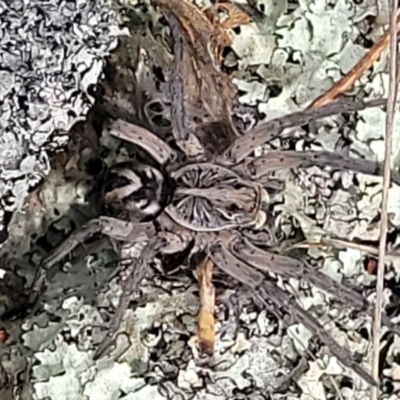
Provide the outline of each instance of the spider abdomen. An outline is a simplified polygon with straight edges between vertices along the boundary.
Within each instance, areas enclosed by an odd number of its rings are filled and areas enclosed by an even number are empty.
[[[138,220],[143,220],[156,217],[166,205],[170,198],[173,189],[170,180],[165,177],[163,173],[156,168],[146,164],[139,164],[131,162],[118,164],[111,169],[104,187],[103,201],[108,213],[114,216],[123,217],[123,219]]]

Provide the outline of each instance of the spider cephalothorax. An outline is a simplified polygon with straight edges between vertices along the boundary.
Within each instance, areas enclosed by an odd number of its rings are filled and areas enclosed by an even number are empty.
[[[270,273],[289,278],[303,279],[328,292],[345,305],[370,312],[369,304],[361,294],[297,260],[277,254],[275,249],[261,248],[252,238],[268,217],[263,206],[268,200],[269,187],[275,189],[280,186],[269,180],[270,174],[278,169],[289,169],[313,165],[330,166],[339,170],[351,169],[358,172],[379,175],[381,170],[379,165],[365,160],[353,159],[327,152],[298,152],[270,151],[258,157],[253,156],[255,148],[278,136],[284,128],[306,124],[311,120],[342,112],[352,112],[384,103],[380,100],[366,104],[343,101],[314,110],[296,113],[261,124],[242,136],[235,131],[230,117],[223,116],[221,123],[230,134],[224,136],[226,141],[213,149],[207,146],[207,128],[214,125],[225,106],[219,104],[214,113],[211,104],[220,95],[221,79],[215,85],[206,79],[218,75],[212,62],[207,65],[212,74],[201,74],[206,80],[201,88],[212,97],[205,99],[207,119],[198,118],[191,104],[191,92],[196,88],[179,79],[178,73],[198,74],[194,67],[187,64],[190,60],[185,57],[185,33],[179,36],[179,21],[169,13],[166,14],[174,41],[174,73],[169,81],[172,144],[167,143],[155,134],[137,125],[120,120],[112,122],[110,133],[145,150],[157,167],[142,164],[126,163],[112,168],[104,192],[104,201],[111,216],[102,216],[84,225],[45,260],[47,268],[58,261],[88,236],[99,231],[111,237],[122,252],[128,244],[144,240],[145,246],[139,257],[133,260],[123,283],[123,294],[111,328],[105,340],[95,354],[100,356],[114,334],[132,293],[137,290],[152,261],[161,254],[172,254],[184,251],[190,245],[191,255],[202,253],[219,268],[253,291],[254,295],[280,309],[289,310],[293,318],[314,332],[344,364],[352,368],[371,384],[376,384],[369,374],[353,360],[323,328],[319,322],[297,304],[291,296],[275,285]],[[199,59],[204,63],[209,54],[205,52]],[[400,178],[393,173],[393,180],[399,184]]]

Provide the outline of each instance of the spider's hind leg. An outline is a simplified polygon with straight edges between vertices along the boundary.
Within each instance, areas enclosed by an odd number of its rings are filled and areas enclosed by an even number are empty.
[[[165,142],[153,133],[142,127],[122,120],[115,120],[110,127],[110,134],[122,140],[125,140],[140,147],[148,152],[153,159],[160,165],[165,165],[177,158],[176,152]]]
[[[349,351],[343,348],[323,327],[318,320],[305,310],[300,307],[292,297],[290,294],[280,289],[271,282],[266,280],[260,285],[259,291],[261,298],[267,299],[273,302],[278,307],[286,310],[292,317],[295,321],[302,324],[322,341],[329,349],[332,354],[346,366],[351,369],[363,379],[370,384],[374,386],[379,386],[370,374],[357,363],[352,357]]]
[[[122,279],[122,293],[117,307],[112,319],[107,333],[95,352],[93,358],[98,359],[104,352],[111,343],[115,334],[118,330],[121,324],[122,319],[129,306],[132,296],[139,288],[149,269],[149,267],[155,258],[160,253],[170,254],[179,252],[184,250],[188,243],[178,235],[170,232],[163,232],[150,239],[141,252],[140,256],[131,260],[127,267],[123,270]]]
[[[369,304],[363,296],[345,284],[336,281],[328,276],[300,261],[290,257],[280,255],[265,251],[255,246],[248,240],[244,238],[236,238],[231,244],[231,250],[234,255],[256,269],[265,272],[277,274],[286,278],[302,279],[334,296],[339,302],[347,306],[362,310],[368,310]]]

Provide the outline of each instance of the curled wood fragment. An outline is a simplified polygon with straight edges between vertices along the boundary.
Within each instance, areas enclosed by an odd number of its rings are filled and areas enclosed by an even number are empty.
[[[251,21],[251,17],[244,11],[235,4],[229,3],[217,3],[209,8],[206,12],[206,14],[210,19],[210,20],[220,24],[224,29],[232,29],[237,27],[248,23]],[[222,20],[217,17],[221,11],[225,14]]]

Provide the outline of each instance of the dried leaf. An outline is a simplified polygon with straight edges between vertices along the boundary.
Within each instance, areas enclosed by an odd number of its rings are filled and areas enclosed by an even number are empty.
[[[369,256],[368,256],[365,263],[365,268],[368,274],[376,276],[378,264],[378,260],[376,258]]]
[[[215,289],[211,281],[212,279],[213,263],[209,260],[205,259],[202,263],[200,263],[196,270],[197,276],[200,286],[200,309],[198,317],[198,326],[197,330],[198,342],[201,351],[213,354],[215,339],[215,322],[214,317],[215,295]]]

